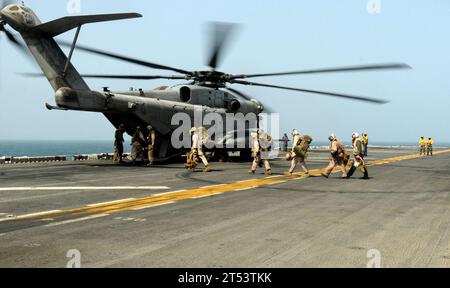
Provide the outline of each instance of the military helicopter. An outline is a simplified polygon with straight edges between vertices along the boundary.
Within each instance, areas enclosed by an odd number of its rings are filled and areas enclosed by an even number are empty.
[[[406,69],[411,67],[402,63],[394,63],[341,67],[272,73],[246,74],[228,74],[217,70],[226,44],[234,28],[232,24],[216,23],[213,27],[215,32],[208,62],[209,70],[192,71],[154,63],[80,45],[77,42],[82,26],[89,23],[118,20],[143,17],[137,13],[107,14],[63,17],[43,24],[33,11],[23,4],[4,3],[3,8],[0,13],[0,31],[6,34],[8,40],[20,49],[29,51],[36,61],[55,92],[55,105],[45,104],[49,110],[71,110],[97,112],[101,113],[116,127],[123,124],[127,133],[131,135],[135,132],[137,126],[145,127],[150,124],[157,132],[158,138],[155,156],[158,160],[163,161],[182,154],[187,147],[174,147],[171,140],[172,134],[178,127],[171,122],[176,113],[184,113],[193,118],[195,113],[200,111],[204,115],[211,113],[222,115],[242,113],[244,115],[252,114],[259,115],[267,110],[260,101],[241,92],[229,85],[247,85],[287,90],[335,97],[378,104],[387,103],[385,100],[346,94],[282,86],[248,81],[243,79],[261,77],[357,71],[369,71],[391,69]],[[177,73],[172,75],[104,75],[98,74],[80,75],[70,61],[75,49],[154,69],[169,71]],[[129,79],[145,80],[160,79],[183,80],[188,82],[170,87],[159,87],[153,90],[111,91],[106,87],[101,91],[92,91],[82,78]],[[213,139],[215,143],[211,150],[216,152],[239,151],[244,158],[250,156],[249,131],[259,124],[255,122],[245,127],[239,139],[237,131]],[[56,41],[54,37],[76,28],[73,42]],[[7,24],[21,34],[25,45],[6,29]],[[71,47],[67,57],[62,50],[61,46]],[[236,144],[243,141],[247,143],[244,147]]]

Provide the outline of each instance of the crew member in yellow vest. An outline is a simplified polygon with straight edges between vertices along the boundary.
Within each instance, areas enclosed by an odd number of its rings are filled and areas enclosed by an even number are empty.
[[[423,136],[419,139],[419,151],[420,155],[425,155],[426,151],[427,140],[425,140]]]
[[[427,151],[427,156],[433,156],[433,146],[434,142],[432,138],[430,137],[427,142],[427,148],[426,153]]]
[[[368,153],[368,148],[369,138],[367,134],[363,134],[361,141],[362,141],[363,155],[365,157],[367,157]]]

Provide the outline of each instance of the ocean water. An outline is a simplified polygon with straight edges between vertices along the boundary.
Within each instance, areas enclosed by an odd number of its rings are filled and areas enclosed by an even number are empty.
[[[112,153],[114,150],[114,141],[40,141],[4,141],[0,140],[0,157],[5,156],[59,156],[70,156],[82,154]],[[127,148],[124,144],[125,148]]]
[[[114,150],[114,141],[59,141],[20,141],[0,140],[0,157],[5,156],[11,156],[15,157],[22,156],[70,156],[84,154],[89,154],[112,153]],[[415,147],[418,145],[414,142],[371,142],[370,145],[394,147],[397,146],[411,146]],[[328,146],[330,142],[324,141],[314,141],[312,146]],[[434,147],[450,147],[450,143],[441,143],[437,142]],[[125,152],[130,152],[130,147],[129,143],[124,143]],[[351,143],[343,142],[347,145]]]

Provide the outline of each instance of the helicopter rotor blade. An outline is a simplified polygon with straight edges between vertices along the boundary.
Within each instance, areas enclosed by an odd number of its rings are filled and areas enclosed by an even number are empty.
[[[235,80],[230,83],[237,84],[255,86],[272,88],[279,89],[294,91],[310,93],[341,98],[347,99],[372,103],[377,104],[385,104],[389,102],[385,100],[359,96],[339,93],[330,92],[314,90],[305,89],[288,87],[259,83],[245,81],[239,80]]]
[[[232,23],[214,22],[210,24],[211,42],[209,62],[206,64],[214,70],[219,66],[222,57],[225,49],[230,40],[230,38],[235,30],[237,25]]]
[[[135,64],[155,69],[166,70],[172,71],[188,75],[192,75],[193,73],[189,71],[168,66],[158,64],[129,57],[100,50],[92,48],[85,46],[77,45],[76,48],[82,51],[103,56]],[[60,40],[56,42],[62,46],[71,47],[72,43]]]
[[[272,113],[274,110],[270,107],[266,105],[259,100],[255,98],[253,98],[236,89],[229,87],[224,88],[224,89],[229,91],[233,93],[238,95],[244,99],[248,101],[250,101],[253,99],[257,100],[259,102],[263,105],[264,109],[265,112]]]
[[[97,74],[82,74],[81,77],[86,78],[92,78],[113,79],[120,79],[139,80],[143,80],[164,79],[175,80],[179,79],[182,80],[186,79],[186,76],[182,75],[117,75]],[[42,73],[20,73],[20,75],[27,77],[44,77],[46,76]]]
[[[5,28],[6,23],[4,22],[0,22],[0,32],[3,32],[6,36],[7,39],[17,48],[23,53],[29,56],[28,51],[28,50],[24,44],[18,40],[16,38],[12,33]]]
[[[236,89],[229,87],[224,88],[227,90],[228,90],[233,93],[238,95],[248,101],[250,101],[255,98],[253,98]]]
[[[306,74],[331,73],[338,72],[343,72],[366,71],[385,70],[402,69],[413,69],[409,65],[402,63],[387,63],[383,64],[365,65],[343,67],[339,67],[320,69],[316,69],[295,71],[275,73],[251,74],[230,75],[230,79],[241,79],[258,77],[279,76],[293,75]]]
[[[185,80],[187,76],[181,75],[166,75],[168,76],[160,75],[120,75],[90,74],[83,74],[85,75],[81,75],[81,77],[86,78],[93,78],[114,79],[120,79],[141,80],[150,80],[159,79],[178,80]]]

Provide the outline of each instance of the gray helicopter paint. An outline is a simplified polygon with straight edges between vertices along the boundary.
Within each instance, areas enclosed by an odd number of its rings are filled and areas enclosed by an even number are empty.
[[[260,113],[258,102],[250,101],[221,90],[193,85],[178,85],[162,90],[138,91],[119,93],[110,92],[106,90],[102,92],[91,91],[86,83],[70,62],[64,75],[63,71],[68,61],[66,56],[52,37],[36,32],[32,28],[41,22],[31,10],[21,5],[16,5],[21,13],[14,15],[9,11],[12,6],[8,6],[1,11],[1,18],[20,33],[33,56],[55,92],[55,100],[57,108],[71,110],[98,112],[104,113],[111,122],[115,114],[126,115],[134,115],[133,122],[123,124],[129,127],[134,123],[136,118],[140,120],[142,124],[150,124],[163,136],[161,140],[163,144],[158,154],[161,158],[169,156],[170,135],[176,127],[171,124],[172,117],[177,113],[185,113],[193,119],[195,111],[205,113],[215,112],[222,116],[224,125],[226,113]],[[180,97],[180,91],[181,87],[187,87],[191,90],[189,100],[184,103]],[[240,107],[235,111],[231,111],[228,106],[230,101],[235,99],[239,101]],[[135,132],[131,129],[126,131],[130,134]],[[227,141],[230,142],[230,135],[226,135]],[[91,17],[95,19],[95,15]]]

